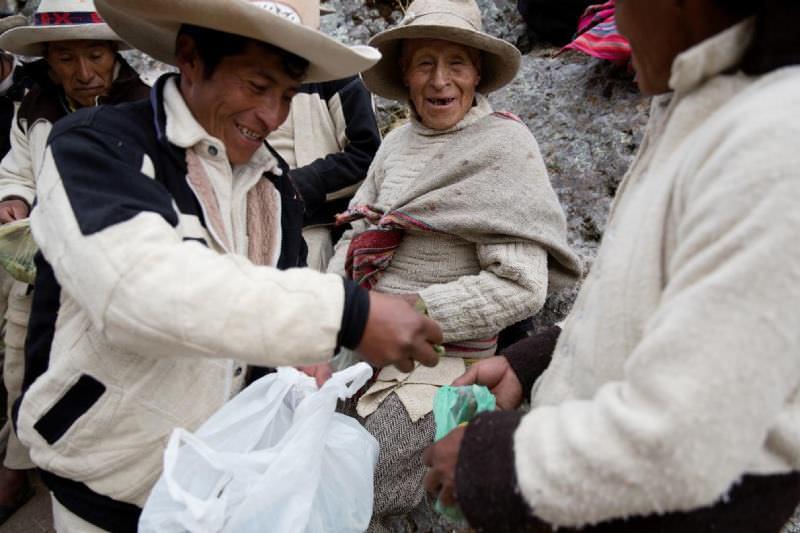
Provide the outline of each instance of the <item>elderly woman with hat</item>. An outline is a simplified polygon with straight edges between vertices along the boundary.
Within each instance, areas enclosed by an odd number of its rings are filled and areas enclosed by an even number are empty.
[[[579,260],[566,244],[566,221],[550,182],[537,144],[527,127],[511,114],[494,112],[486,96],[513,80],[521,58],[515,47],[482,31],[480,12],[474,0],[418,0],[410,5],[401,24],[375,36],[369,43],[382,51],[383,59],[363,75],[369,89],[379,95],[408,103],[411,121],[390,133],[377,153],[366,180],[339,220],[354,225],[338,245],[329,270],[342,273],[371,289],[402,295],[442,325],[446,352],[435,369],[419,368],[408,374],[385,368],[357,403],[357,411],[382,447],[376,474],[375,506],[371,530],[381,530],[390,516],[410,512],[423,498],[421,452],[433,439],[432,401],[437,389],[460,375],[469,361],[495,354],[498,331],[540,310],[549,291],[573,283],[580,272]]]
[[[21,102],[10,130],[10,150],[0,164],[0,225],[27,217],[35,195],[35,179],[40,170],[48,137],[54,123],[77,109],[104,103],[114,104],[146,98],[150,89],[116,51],[127,46],[96,13],[93,2],[86,0],[42,0],[33,16],[32,24],[15,27],[0,35],[0,48],[21,56],[39,56],[39,60],[21,67],[34,84]],[[23,351],[31,302],[29,287],[26,283],[16,282],[9,293],[5,341],[4,382],[8,391],[8,406],[12,405],[19,395],[24,371]],[[29,492],[24,471],[32,467],[27,451],[17,440],[12,429],[3,466],[0,470],[0,511],[17,507]],[[0,512],[0,521],[9,514]]]

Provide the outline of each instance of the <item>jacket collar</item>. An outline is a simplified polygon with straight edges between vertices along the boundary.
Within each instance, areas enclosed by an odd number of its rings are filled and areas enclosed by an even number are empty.
[[[740,62],[751,42],[753,37],[755,22],[755,18],[749,18],[701,42],[678,55],[673,62],[669,86],[674,91],[684,93],[690,91],[715,76],[735,68]]]

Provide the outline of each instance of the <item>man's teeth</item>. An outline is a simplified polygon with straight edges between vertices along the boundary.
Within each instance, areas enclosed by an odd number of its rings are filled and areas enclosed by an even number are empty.
[[[257,133],[241,126],[237,126],[240,132],[247,137],[253,139],[251,140],[260,141],[264,138],[263,137]]]
[[[427,100],[435,105],[447,105],[454,101],[456,99],[454,98],[430,98]]]

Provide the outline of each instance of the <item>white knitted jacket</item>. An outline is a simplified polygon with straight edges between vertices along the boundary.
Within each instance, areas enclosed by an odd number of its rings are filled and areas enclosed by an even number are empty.
[[[567,321],[549,368],[533,388],[532,411],[523,419],[514,436],[516,470],[522,494],[539,517],[557,526],[578,526],[617,517],[694,509],[715,503],[743,474],[778,474],[800,469],[800,250],[797,239],[800,220],[800,67],[784,68],[758,78],[726,72],[738,63],[750,39],[752,21],[746,21],[677,56],[671,71],[672,98],[656,100],[644,145],[622,185],[596,262]]]

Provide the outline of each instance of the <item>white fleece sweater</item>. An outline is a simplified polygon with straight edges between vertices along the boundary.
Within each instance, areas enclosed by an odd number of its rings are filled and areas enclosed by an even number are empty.
[[[672,97],[654,101],[653,114],[640,154],[623,182],[596,262],[565,325],[550,367],[533,388],[532,408],[515,433],[515,459],[521,492],[540,518],[559,526],[578,526],[615,517],[694,509],[715,502],[744,474],[776,474],[800,469],[800,254],[797,238],[800,222],[800,67],[785,68],[761,77],[725,73],[739,62],[752,33],[752,21],[746,21],[681,54],[674,62],[671,79]]]

